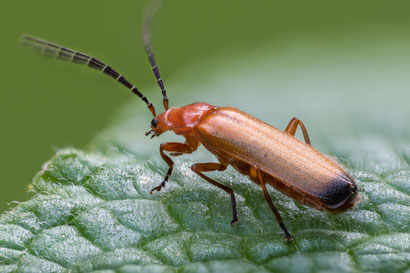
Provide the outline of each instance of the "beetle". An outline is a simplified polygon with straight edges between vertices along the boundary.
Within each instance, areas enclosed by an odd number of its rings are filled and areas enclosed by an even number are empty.
[[[166,92],[152,49],[150,41],[151,34],[150,27],[154,11],[150,10],[146,14],[143,26],[143,36],[144,48],[153,72],[163,95],[163,104],[165,111],[157,115],[153,104],[132,84],[122,75],[117,72],[110,66],[86,54],[27,35],[23,35],[22,41],[42,50],[44,54],[86,65],[101,71],[125,86],[132,92],[145,102],[153,117],[150,128],[146,135],[152,137],[159,136],[168,130],[185,138],[185,143],[170,142],[162,143],[159,150],[161,157],[169,167],[165,177],[161,183],[150,191],[151,195],[155,191],[160,191],[166,184],[173,171],[174,161],[164,152],[170,152],[172,156],[194,153],[200,144],[217,157],[218,163],[196,163],[191,166],[192,171],[208,182],[228,193],[231,197],[232,215],[231,225],[234,226],[238,221],[235,193],[232,189],[208,177],[203,173],[214,171],[223,171],[230,165],[240,173],[247,176],[261,187],[265,198],[276,218],[287,240],[292,239],[268,193],[266,186],[268,184],[285,195],[303,204],[318,210],[336,213],[348,210],[360,201],[359,188],[354,178],[338,164],[312,147],[306,128],[301,120],[294,118],[290,121],[286,129],[282,131],[235,108],[214,106],[207,103],[195,103],[181,107],[175,107],[169,108]],[[302,130],[305,143],[296,138],[295,134],[298,127]]]

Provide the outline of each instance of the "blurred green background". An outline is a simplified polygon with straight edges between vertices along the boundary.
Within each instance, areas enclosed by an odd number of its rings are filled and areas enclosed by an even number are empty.
[[[365,113],[367,107],[379,116],[370,120],[386,119],[385,112],[389,111],[388,120],[381,123],[380,131],[392,131],[391,137],[394,141],[394,132],[400,132],[401,137],[408,136],[410,91],[410,1],[345,1],[341,2],[317,1],[238,1],[211,0],[205,1],[165,0],[154,21],[153,30],[154,50],[166,85],[177,87],[177,81],[181,79],[195,83],[201,76],[223,67],[229,68],[230,82],[224,85],[224,75],[220,75],[220,90],[227,93],[226,100],[217,103],[207,96],[206,88],[187,94],[178,94],[178,88],[168,89],[171,106],[196,100],[207,100],[222,105],[230,105],[229,96],[236,96],[236,106],[246,107],[251,103],[257,114],[268,116],[273,110],[268,107],[258,108],[257,102],[264,100],[255,95],[255,90],[289,89],[290,97],[277,96],[288,109],[288,116],[281,117],[281,127],[303,107],[319,120],[326,112],[316,110],[314,103],[325,105],[328,111],[340,111],[342,117],[361,120],[356,128],[340,127],[336,119],[334,129],[347,133],[351,130],[366,130],[366,120],[353,114],[349,116],[350,108],[361,109]],[[22,201],[28,198],[27,187],[33,176],[58,148],[67,147],[85,148],[94,136],[103,129],[120,106],[136,98],[109,78],[83,67],[45,58],[19,44],[20,34],[27,33],[90,54],[109,64],[125,75],[143,91],[156,84],[142,48],[140,33],[143,10],[148,1],[63,1],[2,1],[0,21],[2,27],[1,60],[1,109],[1,148],[0,167],[1,173],[0,212],[8,207],[7,203],[15,200]],[[275,57],[278,63],[276,68],[255,65],[247,93],[235,94],[235,70],[240,76],[241,91],[248,82],[241,72],[249,61],[256,56],[260,59]],[[304,98],[292,96],[294,89],[307,98],[318,82],[324,91],[321,98],[310,98],[310,104],[306,105]],[[159,90],[145,95],[154,100],[159,107]],[[189,77],[180,76],[191,67],[196,67]],[[259,68],[264,77],[259,86],[257,78]],[[273,74],[282,80],[269,82],[269,75]],[[320,67],[313,76],[309,73],[312,67]],[[343,100],[345,91],[353,101]],[[297,84],[301,78],[308,79],[302,84]],[[140,126],[148,128],[148,123]],[[349,147],[348,152],[356,148]]]

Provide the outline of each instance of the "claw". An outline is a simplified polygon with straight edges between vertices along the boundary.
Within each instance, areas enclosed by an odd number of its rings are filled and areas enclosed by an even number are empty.
[[[238,222],[238,217],[234,217],[231,222],[231,227],[234,227]]]
[[[155,191],[161,191],[161,189],[165,186],[165,182],[167,181],[164,181],[162,182],[156,187],[152,189],[151,189],[150,193],[152,196],[152,192]]]
[[[293,237],[288,233],[289,234],[285,234],[285,240],[288,241],[293,241]]]
[[[152,189],[151,189],[150,193],[152,196],[152,192],[155,191],[160,191],[161,189],[161,187],[159,186],[157,187],[156,187]]]
[[[287,230],[283,223],[279,223],[280,226],[285,235],[286,242],[287,241],[292,241],[293,239],[293,238],[289,232]]]

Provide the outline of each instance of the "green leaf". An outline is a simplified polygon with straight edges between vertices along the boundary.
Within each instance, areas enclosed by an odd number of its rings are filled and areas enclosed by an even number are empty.
[[[410,116],[408,101],[400,99],[402,82],[398,80],[390,84],[393,100],[378,95],[386,81],[385,70],[374,70],[373,74],[355,82],[357,73],[375,65],[371,56],[352,68],[349,64],[330,71],[323,68],[331,54],[325,50],[319,53],[323,61],[312,59],[310,51],[298,51],[298,60],[294,61],[294,49],[269,56],[266,49],[261,49],[264,55],[249,54],[236,61],[228,56],[225,60],[232,60],[218,66],[212,62],[194,66],[167,84],[168,90],[180,90],[176,95],[169,91],[172,105],[181,105],[196,101],[206,100],[213,104],[235,106],[283,129],[293,116],[301,118],[308,128],[314,146],[342,163],[356,178],[361,189],[362,201],[356,208],[345,213],[333,215],[308,208],[270,189],[271,195],[289,230],[295,238],[294,242],[286,242],[273,214],[267,204],[259,187],[231,169],[209,175],[234,189],[238,203],[239,222],[234,228],[230,226],[231,208],[229,195],[193,174],[189,168],[193,163],[215,161],[203,147],[193,154],[175,158],[175,168],[171,179],[163,191],[149,194],[150,189],[162,181],[167,169],[158,152],[158,143],[182,139],[167,133],[159,139],[149,140],[142,133],[149,128],[150,120],[149,113],[139,101],[131,103],[122,109],[107,128],[96,137],[86,151],[71,149],[60,150],[43,168],[34,179],[32,189],[35,193],[31,200],[19,204],[0,217],[0,272],[331,272],[353,272],[357,271],[402,272],[410,267],[410,151],[410,131],[406,122]],[[146,93],[159,102],[159,93],[156,89]],[[408,65],[397,59],[394,65],[403,68]],[[373,53],[383,60],[379,49]],[[292,63],[287,68],[283,63]],[[192,82],[201,73],[201,78]]]

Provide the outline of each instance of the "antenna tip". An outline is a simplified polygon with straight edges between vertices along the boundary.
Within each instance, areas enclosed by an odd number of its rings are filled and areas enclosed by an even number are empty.
[[[30,41],[33,41],[34,39],[33,37],[29,35],[24,33],[24,35],[23,33],[20,37],[20,42],[23,43]]]

